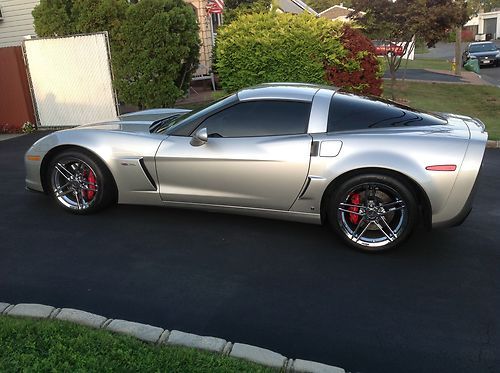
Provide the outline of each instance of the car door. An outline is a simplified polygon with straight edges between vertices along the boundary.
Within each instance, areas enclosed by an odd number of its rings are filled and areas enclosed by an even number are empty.
[[[311,106],[310,102],[265,100],[257,101],[239,102],[205,119],[193,133],[205,127],[208,135],[207,142],[198,146],[192,145],[192,136],[169,136],[162,143],[157,151],[156,161],[161,199],[166,201],[249,207],[283,210],[288,210],[296,199],[304,184],[308,173],[312,138],[307,132]]]

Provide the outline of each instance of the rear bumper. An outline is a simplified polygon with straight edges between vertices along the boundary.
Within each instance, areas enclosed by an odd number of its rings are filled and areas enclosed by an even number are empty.
[[[432,229],[441,228],[453,227],[461,225],[467,218],[472,210],[473,201],[476,193],[478,179],[480,172],[475,181],[473,188],[460,212],[454,217],[449,220],[433,224]]]
[[[472,205],[483,160],[487,138],[484,125],[480,120],[470,118],[465,121],[470,129],[470,138],[468,147],[451,192],[446,202],[446,207],[439,213],[432,216],[432,228],[450,227],[460,225],[467,217],[472,209]]]

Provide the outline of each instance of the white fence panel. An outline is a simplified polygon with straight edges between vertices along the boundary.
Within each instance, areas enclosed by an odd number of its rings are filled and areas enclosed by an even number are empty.
[[[60,38],[25,40],[24,48],[36,106],[38,125],[42,127],[53,126],[72,126],[116,119],[117,115],[116,99],[112,85],[112,79],[108,51],[107,33],[82,35]]]

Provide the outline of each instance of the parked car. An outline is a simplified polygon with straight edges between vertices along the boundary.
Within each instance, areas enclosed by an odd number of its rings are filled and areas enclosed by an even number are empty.
[[[480,120],[451,114],[429,114],[379,98],[360,96],[330,87],[303,84],[282,83],[263,85],[241,90],[199,111],[189,112],[173,109],[130,114],[123,120],[82,126],[52,133],[37,141],[26,153],[27,188],[48,193],[61,208],[72,213],[85,214],[95,212],[115,202],[189,208],[235,213],[320,224],[327,222],[342,239],[354,248],[367,251],[380,251],[396,246],[405,240],[419,222],[429,228],[457,225],[463,221],[471,209],[472,192],[482,160],[487,138],[484,125]],[[134,115],[141,120],[134,123]]]
[[[402,56],[403,54],[403,47],[398,45],[395,43],[387,41],[375,40],[371,41],[375,47],[376,55],[381,56],[389,55],[393,54],[398,56]]]
[[[463,65],[471,59],[477,59],[480,66],[500,66],[500,49],[492,42],[488,41],[486,42],[474,42],[469,44],[464,52],[462,57],[462,61]]]

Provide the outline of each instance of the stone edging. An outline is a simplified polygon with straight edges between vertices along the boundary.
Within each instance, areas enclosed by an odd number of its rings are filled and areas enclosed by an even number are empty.
[[[486,147],[489,148],[498,148],[496,149],[500,148],[500,141],[496,140],[488,140],[487,143]]]
[[[331,373],[345,373],[344,369],[316,362],[298,359],[289,359],[278,353],[260,347],[239,343],[232,343],[220,338],[195,335],[175,330],[170,331],[165,329],[145,324],[116,319],[108,319],[102,316],[79,310],[67,308],[57,308],[47,305],[23,303],[14,305],[0,302],[0,314],[11,316],[63,320],[97,329],[102,329],[131,336],[143,341],[158,345],[165,344],[177,345],[209,351],[223,355],[246,360],[288,372]]]

